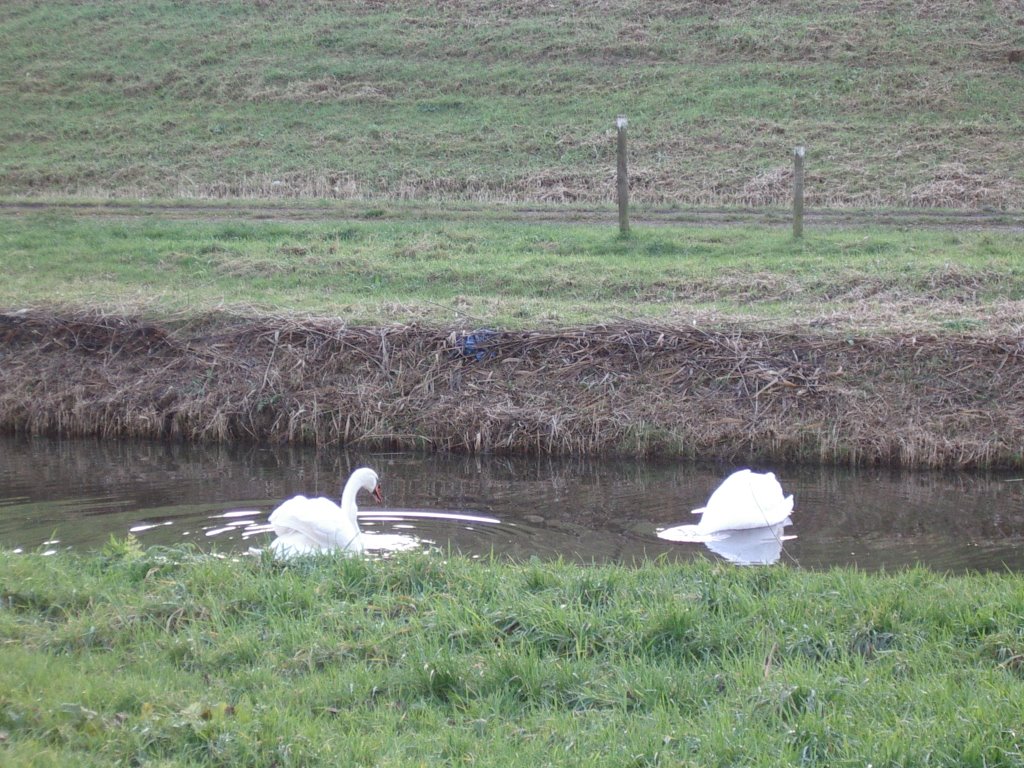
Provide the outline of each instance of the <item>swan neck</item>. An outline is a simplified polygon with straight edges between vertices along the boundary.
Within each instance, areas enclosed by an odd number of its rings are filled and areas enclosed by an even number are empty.
[[[352,519],[356,519],[357,511],[356,498],[358,487],[350,482],[345,487],[343,491],[340,505],[343,512]]]
[[[359,480],[354,474],[347,482],[343,490],[340,504],[342,511],[351,521],[356,522],[358,513],[356,498],[361,485]]]

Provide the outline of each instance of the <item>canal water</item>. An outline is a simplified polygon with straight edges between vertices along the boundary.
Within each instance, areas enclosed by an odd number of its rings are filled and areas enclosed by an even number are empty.
[[[652,558],[724,560],[743,564],[776,562],[812,569],[851,564],[866,570],[893,570],[916,564],[951,573],[997,570],[1024,571],[1024,484],[1019,476],[751,465],[756,471],[773,471],[795,503],[789,526],[703,542],[677,543],[660,539],[660,530],[699,521],[692,513],[739,464],[459,456],[323,451],[275,447],[192,446],[180,444],[0,437],[0,548],[54,553],[97,550],[112,536],[135,535],[143,546],[190,543],[207,552],[256,553],[272,540],[266,519],[277,504],[294,494],[338,496],[341,483],[356,466],[371,465],[381,476],[385,503],[378,507],[368,495],[360,496],[360,521],[372,553],[383,556],[403,548],[422,548],[482,557],[633,563]]]

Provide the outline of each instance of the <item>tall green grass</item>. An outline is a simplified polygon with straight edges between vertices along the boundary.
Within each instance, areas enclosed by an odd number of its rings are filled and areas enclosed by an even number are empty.
[[[112,542],[101,554],[52,557],[0,553],[0,750],[4,765],[426,765],[887,765],[1020,766],[1024,585],[1017,574],[951,577],[920,570],[874,575],[848,570],[812,573],[789,568],[740,569],[707,563],[577,567],[563,564],[478,562],[420,554],[379,561],[327,557],[284,564],[257,557],[219,559],[177,550],[142,550],[130,542]]]
[[[485,3],[474,0],[441,3],[265,2],[10,1],[0,6],[0,178],[7,193],[93,193],[122,196],[145,195],[420,197],[565,202],[611,198],[615,115],[629,114],[634,200],[653,203],[770,205],[785,200],[787,157],[795,144],[809,147],[808,195],[812,204],[1024,207],[1024,176],[1018,161],[1024,103],[1020,65],[1010,62],[1009,52],[1024,48],[1019,6],[1005,0],[970,4],[941,0],[738,3],[669,2]]]

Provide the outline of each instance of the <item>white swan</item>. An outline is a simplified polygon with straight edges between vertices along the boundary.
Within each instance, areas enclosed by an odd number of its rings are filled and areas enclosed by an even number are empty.
[[[339,549],[351,552],[363,552],[363,542],[357,518],[356,496],[360,490],[370,491],[379,504],[383,501],[378,475],[372,469],[364,467],[354,471],[344,486],[340,507],[331,500],[321,497],[311,499],[301,495],[291,498],[284,502],[271,513],[269,521],[277,537],[271,544],[271,548],[276,555],[284,557],[328,550]]]
[[[782,524],[787,524],[794,505],[793,495],[784,496],[781,486],[773,473],[755,473],[748,469],[743,469],[732,474],[712,493],[704,507],[693,510],[694,514],[703,515],[698,525],[681,525],[658,532],[659,537],[667,540],[691,542],[708,541],[708,537],[719,532],[773,527]]]
[[[693,510],[693,514],[703,514],[697,528],[699,533],[711,533],[726,530],[739,530],[774,526],[786,520],[792,511],[794,504],[793,495],[784,496],[781,486],[773,473],[755,473],[746,468],[731,474],[712,494],[704,507]]]

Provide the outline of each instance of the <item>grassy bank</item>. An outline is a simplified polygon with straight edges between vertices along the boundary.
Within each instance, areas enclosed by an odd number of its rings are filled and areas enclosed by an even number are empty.
[[[122,541],[93,556],[0,555],[0,754],[5,765],[426,765],[851,765],[1020,766],[1023,581],[1013,574],[952,578],[919,570],[875,576],[844,570],[813,574],[790,568],[740,569],[704,563],[581,568],[557,564],[509,564],[413,555],[380,562],[330,558],[284,565],[257,558],[228,561],[176,551],[145,551]]]
[[[635,201],[683,204],[777,205],[788,197],[789,154],[796,144],[809,147],[807,201],[814,206],[931,206],[1012,209],[1024,208],[1024,173],[1019,162],[1024,95],[1019,51],[1024,48],[1020,4],[1007,0],[966,4],[952,0],[784,2],[519,2],[500,6],[479,2],[197,2],[106,0],[96,2],[11,0],[0,6],[0,183],[6,193],[258,197],[426,198],[560,202],[608,200],[612,193],[613,121],[620,112],[630,116],[631,178]]]
[[[659,455],[930,467],[1019,467],[1024,419],[1024,361],[1017,341],[1024,319],[1021,234],[857,229],[817,232],[800,243],[776,229],[651,227],[626,240],[595,226],[445,220],[417,217],[264,223],[152,219],[98,220],[57,213],[10,217],[2,236],[5,280],[0,287],[4,363],[0,368],[0,429],[38,433],[484,451]],[[471,331],[485,326],[496,332],[484,350],[466,348]]]
[[[0,429],[35,432],[484,450],[715,456],[939,467],[1020,466],[1024,416],[1019,336],[1024,320],[1019,212],[1024,206],[1020,152],[1024,26],[1015,2],[721,2],[443,3],[228,2],[16,0],[0,6],[0,182],[3,188],[0,307],[4,313]],[[635,227],[629,240],[592,225],[475,219],[444,205],[530,204],[544,216],[608,204],[614,167],[612,121],[619,112],[630,116],[630,191],[636,207],[746,206],[778,213],[790,196],[792,147],[808,146],[807,210],[929,208],[1002,216],[1000,232],[808,229],[809,238],[794,243],[784,228]],[[59,206],[26,213],[25,200],[227,198],[215,212],[78,216]],[[316,202],[254,214],[275,221],[257,223],[224,209],[251,198]],[[464,353],[465,331],[485,326],[505,333],[480,359]]]

